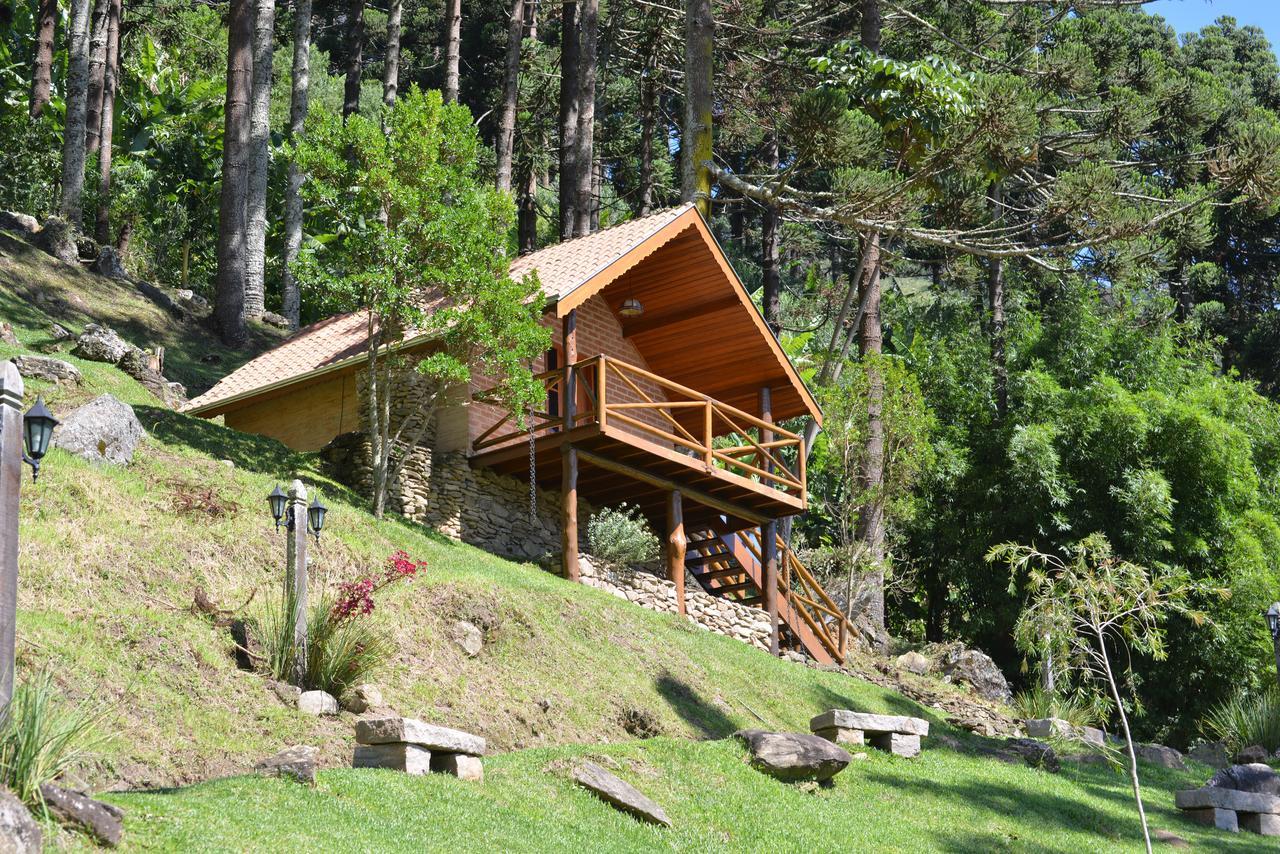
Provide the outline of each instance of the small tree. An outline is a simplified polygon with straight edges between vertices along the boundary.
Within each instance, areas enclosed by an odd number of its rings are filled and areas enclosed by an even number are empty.
[[[1010,591],[1015,590],[1019,572],[1026,571],[1030,600],[1015,625],[1015,639],[1020,649],[1051,661],[1062,675],[1074,674],[1086,690],[1091,684],[1105,690],[1119,717],[1128,755],[1128,767],[1147,852],[1151,846],[1127,713],[1120,691],[1121,682],[1132,687],[1131,656],[1122,665],[1113,663],[1107,644],[1118,644],[1161,661],[1165,656],[1163,622],[1170,613],[1182,613],[1200,624],[1206,616],[1187,607],[1189,593],[1200,589],[1182,570],[1155,571],[1115,556],[1106,537],[1095,532],[1067,549],[1066,560],[1028,546],[1006,543],[995,546],[986,555],[988,562],[1005,561],[1014,572]]]
[[[485,400],[522,414],[545,394],[528,367],[548,347],[549,333],[539,322],[543,305],[535,277],[514,281],[508,273],[507,241],[516,210],[508,196],[479,181],[477,163],[482,145],[467,108],[443,104],[439,93],[413,89],[376,115],[314,112],[295,150],[296,162],[309,179],[304,187],[310,214],[324,221],[333,233],[311,241],[299,256],[296,272],[301,285],[320,294],[332,310],[364,312],[367,316],[366,419],[372,459],[374,514],[383,515],[388,485],[397,479],[413,448],[427,434],[441,395],[478,377],[493,383]],[[393,401],[403,404],[408,394],[413,398],[393,419]],[[406,387],[414,373],[427,381]]]

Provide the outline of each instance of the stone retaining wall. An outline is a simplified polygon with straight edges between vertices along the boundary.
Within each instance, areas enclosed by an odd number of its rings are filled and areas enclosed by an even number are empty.
[[[768,651],[770,645],[771,633],[766,611],[739,604],[707,594],[696,582],[686,578],[686,614],[693,622],[706,630],[728,636]],[[667,579],[645,569],[615,568],[596,564],[584,556],[580,561],[582,583],[607,591],[634,604],[655,611],[673,613],[677,612],[675,584]]]

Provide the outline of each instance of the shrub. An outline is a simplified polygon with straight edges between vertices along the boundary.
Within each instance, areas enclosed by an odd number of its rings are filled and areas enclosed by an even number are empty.
[[[1251,745],[1261,745],[1271,754],[1280,748],[1280,691],[1273,686],[1255,694],[1242,693],[1211,708],[1200,723],[1201,732],[1208,738],[1224,742],[1232,753]]]
[[[106,712],[106,707],[89,701],[69,705],[59,694],[48,671],[39,671],[29,679],[18,684],[9,705],[0,715],[0,776],[4,785],[23,801],[31,805],[42,804],[40,786],[53,780],[85,759],[104,739],[97,727]]]
[[[648,562],[657,558],[659,554],[659,542],[637,509],[624,504],[617,509],[605,508],[594,514],[588,524],[588,538],[592,555],[603,560],[620,564],[632,564]]]

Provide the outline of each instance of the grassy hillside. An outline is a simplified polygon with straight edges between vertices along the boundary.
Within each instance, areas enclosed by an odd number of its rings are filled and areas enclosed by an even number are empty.
[[[112,735],[82,781],[93,790],[136,790],[109,796],[126,809],[130,845],[162,849],[249,850],[292,846],[330,850],[488,849],[633,850],[641,848],[815,850],[1133,850],[1137,832],[1123,777],[1101,767],[1068,767],[1058,776],[971,755],[977,740],[948,728],[940,716],[891,691],[851,677],[793,664],[524,565],[503,561],[401,520],[374,521],[358,497],[323,479],[310,456],[294,454],[277,443],[163,410],[141,387],[112,368],[71,359],[86,373],[84,389],[33,384],[59,413],[105,390],[133,404],[150,435],[128,468],[95,467],[56,450],[23,498],[18,646],[20,672],[49,667],[66,695],[108,700]],[[351,756],[353,715],[312,719],[282,706],[260,676],[236,669],[228,632],[189,607],[197,587],[224,606],[262,603],[281,585],[283,541],[274,531],[264,501],[272,485],[297,475],[323,491],[331,509],[327,530],[314,554],[314,575],[342,579],[379,565],[394,548],[429,562],[426,575],[391,592],[375,614],[395,635],[398,653],[378,679],[388,703],[404,713],[485,734],[495,750],[482,785],[344,769]],[[811,715],[835,706],[929,717],[936,735],[958,740],[950,749],[933,737],[922,760],[910,762],[873,753],[847,770],[831,791],[782,786],[745,767],[730,732],[746,726],[804,730]],[[566,783],[564,759],[586,752],[610,758],[625,776],[668,808],[678,826],[669,832],[642,827]],[[1202,782],[1209,772],[1199,768],[1183,774],[1147,769],[1155,823],[1199,843],[1250,851],[1258,837],[1223,838],[1173,815],[1171,791]],[[326,771],[315,789],[239,776],[258,759],[296,742],[320,746]],[[54,314],[13,292],[13,278],[0,278],[0,304],[26,348],[39,345]],[[31,255],[21,265],[73,297],[111,286],[88,274],[64,274]],[[464,618],[488,627],[484,650],[469,659],[446,638],[450,623]],[[121,294],[114,311],[136,310],[137,334],[162,341],[167,320]],[[622,723],[636,709],[656,718],[662,737],[636,742]],[[2,243],[0,271],[19,266]],[[205,509],[183,509],[193,495]]]

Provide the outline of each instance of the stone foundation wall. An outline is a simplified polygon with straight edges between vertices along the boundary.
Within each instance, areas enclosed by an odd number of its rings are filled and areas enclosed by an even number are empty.
[[[686,614],[693,622],[706,630],[728,636],[768,651],[770,646],[771,634],[767,614],[762,610],[708,595],[694,580],[686,578]],[[582,583],[612,593],[618,597],[650,610],[677,613],[675,584],[667,579],[645,569],[615,568],[598,565],[585,556],[580,561]]]

